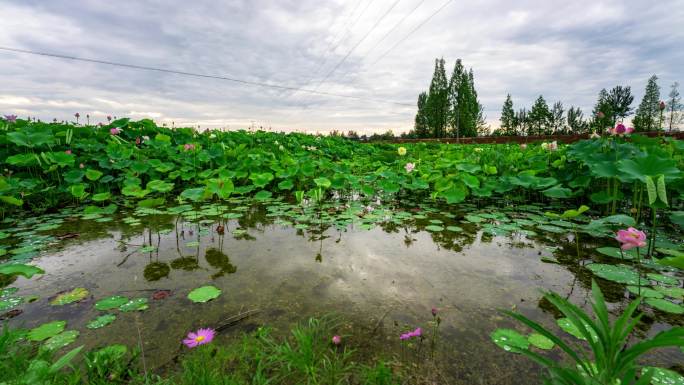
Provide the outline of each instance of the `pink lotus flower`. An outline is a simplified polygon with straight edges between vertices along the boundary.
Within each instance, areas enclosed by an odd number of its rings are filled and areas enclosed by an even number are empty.
[[[78,113],[75,113],[74,115],[77,119],[80,118],[80,113],[76,112]]]
[[[416,328],[415,330],[407,333],[401,334],[400,339],[401,340],[407,340],[414,337],[420,337],[422,334],[422,329],[420,328]]]
[[[187,338],[182,341],[188,348],[192,348],[196,347],[200,345],[206,344],[212,341],[215,335],[215,331],[209,327],[205,329],[198,329],[197,332],[192,332],[188,333]]]
[[[331,340],[334,345],[339,345],[341,342],[341,336],[337,335],[334,335]]]
[[[548,143],[548,150],[552,151],[556,151],[558,148],[557,140],[552,142]]]
[[[112,116],[110,115],[109,115],[106,117],[108,121],[111,121],[112,120]]]
[[[68,150],[65,150],[65,154],[70,154],[68,155],[72,154],[72,152],[69,148]]]
[[[111,128],[110,130],[110,134],[113,135],[119,135],[122,131],[121,129],[117,128]]]
[[[12,115],[4,115],[4,119],[9,123],[16,123],[17,117],[17,115],[16,115],[10,114]]]
[[[136,139],[136,145],[140,145],[141,143],[141,139],[142,138],[138,137]]]
[[[522,150],[526,150],[527,146],[527,144],[523,143],[521,144],[520,145],[520,149]]]
[[[184,146],[184,150],[186,151],[190,151],[195,150],[195,145],[193,144],[185,144]]]
[[[618,123],[615,127],[609,130],[609,132],[613,135],[620,135],[620,136],[632,133],[635,130],[631,127],[627,127],[622,123]]]
[[[602,112],[600,110],[597,114],[597,118],[599,119],[603,119],[605,116],[606,115]]]
[[[437,316],[438,312],[438,309],[435,307],[434,306],[431,310],[431,312],[433,316],[433,317]]]
[[[79,166],[80,169],[83,169],[85,167],[83,163],[80,163]]]
[[[637,247],[642,247],[646,246],[646,234],[642,231],[636,229],[630,226],[627,230],[619,230],[615,239],[619,241],[622,245],[621,246],[622,250],[628,250]]]
[[[660,101],[659,104],[659,108],[660,110],[664,110],[666,107],[666,105],[664,101]]]
[[[411,173],[415,168],[415,164],[413,163],[406,163],[405,168],[405,169],[407,173]]]

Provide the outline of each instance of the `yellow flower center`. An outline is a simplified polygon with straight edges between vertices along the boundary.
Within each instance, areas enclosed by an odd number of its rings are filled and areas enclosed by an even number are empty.
[[[204,340],[206,337],[201,335],[199,337],[198,335],[195,339],[196,342],[200,342]]]

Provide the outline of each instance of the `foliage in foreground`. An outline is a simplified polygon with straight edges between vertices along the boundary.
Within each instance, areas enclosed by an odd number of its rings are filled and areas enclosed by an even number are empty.
[[[308,323],[294,327],[289,339],[280,341],[272,337],[268,328],[261,328],[237,341],[225,345],[209,344],[193,349],[181,358],[179,367],[167,368],[169,372],[162,376],[145,374],[137,352],[130,352],[124,345],[112,345],[83,354],[80,364],[75,357],[82,351],[80,346],[55,360],[49,351],[37,349],[24,339],[25,332],[5,327],[0,342],[0,385],[25,385],[90,384],[94,385],[125,384],[168,385],[306,384],[331,384],[395,385],[401,382],[396,373],[383,361],[370,362],[368,366],[359,362],[353,349],[331,343],[330,332],[334,325],[328,320],[309,319]]]
[[[643,313],[635,315],[642,298],[634,300],[615,321],[611,322],[603,295],[595,280],[592,285],[594,319],[581,309],[555,293],[546,293],[544,297],[564,314],[567,324],[565,329],[580,339],[588,342],[592,355],[587,355],[584,348],[573,348],[562,339],[546,328],[522,315],[511,311],[505,311],[506,314],[526,325],[545,338],[549,343],[547,349],[557,345],[571,360],[569,364],[559,362],[532,351],[529,347],[531,342],[513,331],[502,333],[502,328],[493,334],[494,341],[507,350],[527,356],[547,369],[548,375],[545,379],[545,384],[562,385],[648,385],[655,375],[661,376],[668,372],[658,368],[643,367],[637,362],[641,357],[653,349],[678,346],[684,348],[684,327],[675,327],[661,332],[651,338],[630,345],[630,336],[642,317]]]

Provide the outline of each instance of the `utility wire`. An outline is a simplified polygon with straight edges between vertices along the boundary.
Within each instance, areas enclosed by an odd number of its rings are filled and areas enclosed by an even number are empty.
[[[326,75],[317,85],[314,89],[317,90],[346,60],[351,54],[377,27],[384,19],[396,6],[401,0],[396,0],[384,14],[380,17],[369,31],[365,35],[362,39],[358,41],[336,65]]]
[[[308,86],[313,81],[315,77],[333,55],[335,51],[346,38],[349,34],[353,28],[372,3],[375,0],[370,0],[359,14],[352,24],[343,31],[345,32],[339,40],[333,38],[334,46],[328,50],[326,50],[326,54],[323,61],[321,61],[317,68],[313,71],[311,77],[301,86],[303,87]],[[360,5],[360,1],[357,5]]]
[[[390,52],[400,44],[410,37],[414,33],[424,25],[454,0],[447,0],[443,5],[439,7],[436,11],[429,16],[395,44],[378,57],[371,65],[371,66],[375,64],[383,58]]]
[[[138,65],[95,59],[43,52],[0,46],[0,50],[5,51],[56,58],[107,65],[126,68],[164,73],[201,78],[205,78],[228,81],[253,86],[283,90],[294,91],[299,91],[313,94],[360,100],[379,102],[404,106],[413,106],[413,104],[387,100],[349,95],[338,94],[327,92],[282,85],[238,79],[226,76],[204,74],[147,66]]]
[[[420,0],[416,6],[409,12],[400,19],[382,38],[377,41],[375,45],[368,50],[366,55],[358,61],[363,62],[368,54],[374,51],[374,49],[402,24],[405,20],[417,10],[426,0]],[[343,79],[350,71],[351,73],[351,68],[344,73],[340,77],[339,75],[339,79]]]

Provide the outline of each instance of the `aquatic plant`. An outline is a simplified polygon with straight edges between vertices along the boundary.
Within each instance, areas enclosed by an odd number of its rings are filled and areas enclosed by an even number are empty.
[[[562,314],[575,335],[585,341],[590,347],[592,355],[587,355],[583,349],[573,348],[561,338],[539,324],[518,313],[504,310],[503,313],[519,321],[555,344],[571,359],[570,363],[548,358],[529,349],[526,344],[519,344],[515,335],[504,343],[508,351],[523,354],[543,366],[547,372],[545,384],[580,385],[588,385],[649,384],[654,372],[651,368],[644,368],[638,363],[639,358],[653,349],[677,346],[684,347],[684,328],[676,326],[661,332],[652,337],[636,343],[629,343],[631,334],[644,314],[635,314],[642,298],[635,300],[629,304],[623,312],[615,321],[611,322],[603,294],[594,280],[592,286],[592,308],[595,318],[556,293],[550,292],[544,294],[544,298],[556,307]]]
[[[636,247],[637,248],[646,246],[646,234],[642,231],[636,229],[630,226],[627,230],[618,230],[616,238],[621,244],[621,249],[626,251]]]

